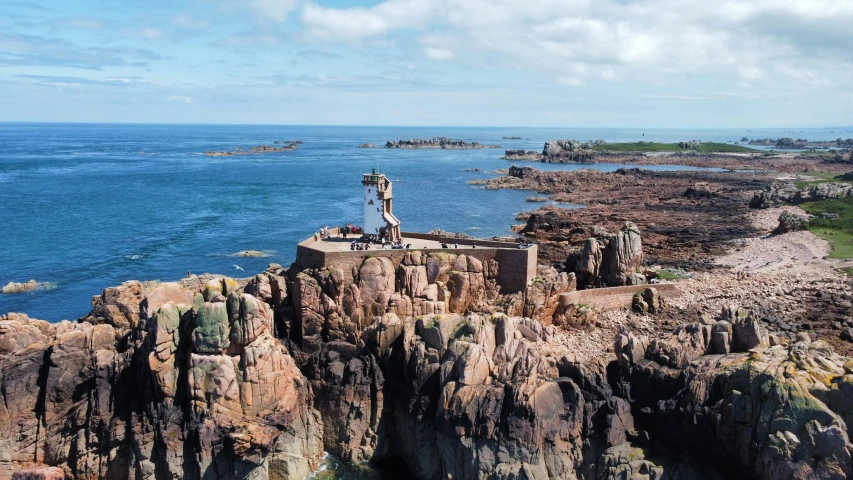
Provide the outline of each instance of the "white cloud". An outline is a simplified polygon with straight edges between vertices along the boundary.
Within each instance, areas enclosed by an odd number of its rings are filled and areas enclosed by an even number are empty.
[[[424,28],[436,9],[432,3],[420,0],[388,0],[370,8],[356,7],[343,9],[327,8],[314,4],[308,4],[303,7],[301,14],[301,20],[306,30],[305,39],[336,42],[360,41],[381,36],[393,31],[411,28]]]
[[[298,0],[251,0],[247,3],[252,7],[276,22],[282,22],[286,21],[291,11],[302,2]]]
[[[720,3],[697,0],[643,0],[628,2],[617,0],[431,0],[387,0],[368,8],[327,8],[309,2],[300,12],[305,41],[350,44],[354,42],[391,40],[402,48],[420,42],[425,56],[433,60],[462,59],[469,68],[488,68],[524,69],[538,72],[556,83],[574,86],[604,82],[630,81],[634,85],[684,82],[688,77],[704,80],[715,78],[724,85],[736,86],[745,80],[754,86],[772,84],[781,91],[792,82],[813,82],[813,76],[805,74],[797,76],[783,70],[786,65],[819,75],[838,77],[833,83],[851,82],[849,66],[853,64],[853,37],[847,33],[853,20],[853,0],[801,0],[793,3],[773,0],[730,0]]]
[[[424,48],[425,55],[431,59],[436,60],[447,60],[453,58],[454,56],[453,52],[447,49],[431,47]]]
[[[216,0],[225,10],[237,13],[249,8],[255,12],[260,20],[282,23],[288,20],[290,12],[302,4],[304,0]]]
[[[163,39],[168,38],[168,34],[161,30],[151,27],[146,27],[139,31],[136,35],[141,38],[149,40],[159,40]]]
[[[192,98],[188,96],[177,95],[173,95],[166,98],[167,102],[175,102],[188,104],[193,103],[193,99]]]

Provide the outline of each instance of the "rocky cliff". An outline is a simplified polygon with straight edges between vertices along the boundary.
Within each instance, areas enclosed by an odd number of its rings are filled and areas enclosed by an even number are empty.
[[[306,476],[326,451],[352,463],[400,458],[418,479],[477,479],[847,478],[852,472],[848,431],[853,422],[853,361],[834,354],[826,344],[803,337],[791,344],[764,332],[750,313],[735,306],[680,326],[671,334],[651,338],[625,329],[616,337],[610,362],[579,357],[570,340],[581,332],[566,322],[557,297],[575,288],[576,276],[545,267],[527,291],[505,297],[495,288],[496,266],[469,256],[412,252],[398,268],[381,258],[366,258],[347,282],[339,271],[272,268],[243,282],[221,277],[197,277],[151,286],[129,281],[94,298],[92,313],[80,321],[51,324],[15,313],[0,318],[0,478],[112,478],[297,479]],[[615,258],[634,258],[631,227],[611,239]],[[598,271],[620,276],[602,257]]]

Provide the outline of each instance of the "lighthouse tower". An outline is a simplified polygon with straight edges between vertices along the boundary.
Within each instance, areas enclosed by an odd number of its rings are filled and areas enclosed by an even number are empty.
[[[389,241],[400,237],[400,221],[392,214],[392,182],[374,168],[371,173],[363,175],[364,201],[364,235],[376,235]]]

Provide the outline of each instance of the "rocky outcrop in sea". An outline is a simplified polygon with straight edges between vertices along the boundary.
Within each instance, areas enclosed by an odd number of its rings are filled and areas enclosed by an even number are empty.
[[[456,140],[445,137],[435,137],[431,139],[390,140],[385,143],[385,148],[433,149],[470,149],[493,148],[500,148],[500,145],[482,144],[475,141],[470,143],[463,140]]]
[[[236,147],[230,151],[207,151],[203,153],[208,156],[223,156],[246,155],[258,154],[275,153],[297,150],[299,144],[304,143],[300,141],[289,141],[287,144],[279,147],[275,147],[266,145],[256,146],[245,149],[242,147]],[[276,144],[282,143],[277,140]]]

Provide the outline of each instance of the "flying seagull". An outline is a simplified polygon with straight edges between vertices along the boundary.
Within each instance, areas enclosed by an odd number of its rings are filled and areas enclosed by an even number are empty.
[[[243,271],[245,270],[241,267],[235,264],[233,265],[235,268],[236,269],[242,271]]]

